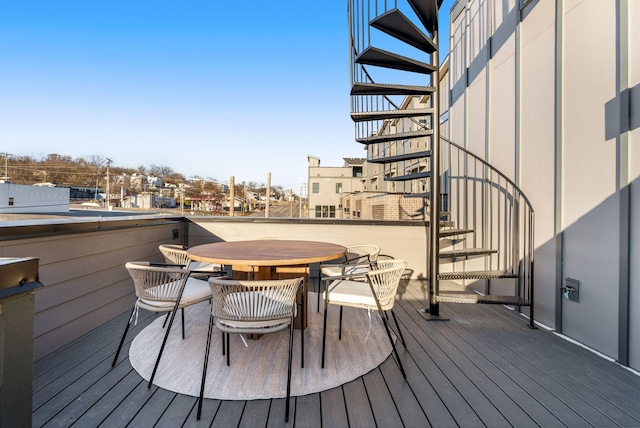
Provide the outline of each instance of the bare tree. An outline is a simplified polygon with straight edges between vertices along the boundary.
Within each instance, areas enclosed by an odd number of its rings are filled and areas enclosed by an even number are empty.
[[[158,177],[164,178],[174,174],[174,170],[170,167],[165,165],[159,165],[151,164],[149,171],[149,173]]]
[[[99,182],[104,170],[106,166],[107,160],[103,157],[99,155],[92,155],[85,159],[81,158],[80,160],[85,168],[86,168],[92,184],[95,183],[96,191],[98,190],[100,185]]]

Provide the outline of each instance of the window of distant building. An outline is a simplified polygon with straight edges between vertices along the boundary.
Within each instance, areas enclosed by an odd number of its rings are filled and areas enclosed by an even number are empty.
[[[333,206],[321,205],[316,205],[315,208],[315,217],[318,218],[335,218],[336,216],[336,207],[332,205]]]
[[[354,166],[353,168],[352,166],[352,171],[353,177],[362,177],[363,173],[363,167],[361,166]]]
[[[312,184],[312,193],[316,194],[319,193],[319,183],[315,182],[313,183]]]
[[[15,205],[14,204],[14,197],[9,197],[8,205],[11,206]]]
[[[336,193],[342,193],[342,183],[336,183]]]

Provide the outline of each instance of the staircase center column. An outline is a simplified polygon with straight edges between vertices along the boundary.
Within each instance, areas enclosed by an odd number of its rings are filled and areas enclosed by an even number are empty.
[[[429,313],[433,316],[439,316],[439,304],[436,297],[439,293],[439,252],[440,198],[440,114],[439,61],[439,51],[435,50],[432,55],[433,61],[436,68],[431,77],[434,82],[433,85],[435,89],[432,100],[434,110],[432,127],[433,131],[431,153],[431,181],[430,185],[431,189],[430,196],[430,235],[429,246],[430,268]],[[438,46],[438,31],[436,27],[433,36],[434,43]]]

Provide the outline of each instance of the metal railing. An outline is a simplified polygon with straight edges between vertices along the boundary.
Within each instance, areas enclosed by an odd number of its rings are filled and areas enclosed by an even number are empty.
[[[492,249],[498,251],[483,258],[481,270],[490,271],[499,271],[519,277],[513,294],[521,297],[531,304],[533,299],[534,233],[534,210],[529,200],[519,187],[504,174],[481,158],[446,138],[441,137],[440,145],[441,194],[447,195],[448,211],[442,215],[453,224],[455,228],[474,230],[463,244],[468,247]],[[491,294],[491,282],[487,281],[485,294]]]

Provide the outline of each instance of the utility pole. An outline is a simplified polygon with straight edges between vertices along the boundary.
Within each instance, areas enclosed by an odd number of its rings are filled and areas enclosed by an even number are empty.
[[[4,175],[2,178],[4,181],[8,181],[9,180],[8,171],[8,158],[9,154],[5,152],[4,154],[3,152],[5,168]]]
[[[271,174],[269,171],[267,174],[267,182],[266,197],[265,214],[265,218],[269,218],[270,195],[271,193]]]
[[[299,209],[299,217],[302,218],[303,218],[303,202],[304,194],[306,194],[307,183],[302,183],[300,189]]]
[[[230,183],[229,210],[229,216],[233,217],[234,215],[235,201],[235,180],[234,176],[230,176]]]
[[[290,197],[289,195],[290,203],[290,218],[293,218],[293,191],[291,187],[290,192]]]
[[[108,211],[110,208],[110,177],[109,168],[112,161],[110,158],[107,158],[107,162],[106,169],[107,167],[106,174],[106,181],[107,179],[106,188],[106,207]]]

